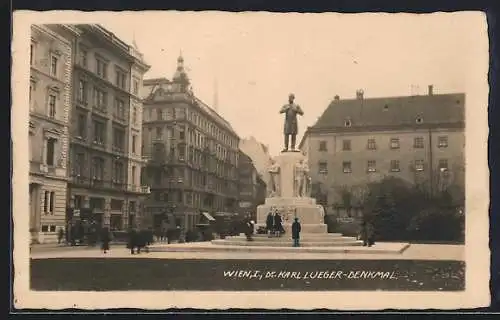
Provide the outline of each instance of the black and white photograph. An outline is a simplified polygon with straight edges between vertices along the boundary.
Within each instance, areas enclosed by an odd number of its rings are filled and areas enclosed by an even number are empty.
[[[50,309],[73,308],[90,310],[108,308],[165,309],[175,307],[208,309],[235,308],[367,310],[390,309],[454,309],[489,305],[489,259],[488,236],[489,174],[487,162],[488,44],[486,16],[477,12],[418,14],[378,14],[148,11],[138,12],[14,12],[13,29],[12,128],[13,146],[14,295],[16,308]]]

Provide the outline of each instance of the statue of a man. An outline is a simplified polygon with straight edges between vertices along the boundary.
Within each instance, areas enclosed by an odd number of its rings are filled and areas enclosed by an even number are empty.
[[[268,172],[270,173],[270,184],[269,182],[270,191],[269,196],[272,197],[280,196],[280,183],[279,178],[280,170],[279,165],[275,162],[277,161],[273,160],[272,164],[269,168]]]
[[[294,94],[289,94],[289,103],[285,105],[281,108],[280,113],[285,113],[284,132],[284,137],[285,147],[282,152],[288,151],[289,143],[289,139],[291,135],[291,150],[295,152],[296,137],[298,130],[298,126],[297,115],[303,115],[304,113],[300,106],[294,103],[294,98],[295,98]]]
[[[300,196],[304,197],[309,196],[309,185],[311,180],[309,174],[309,170],[310,172],[308,165],[307,160],[303,160],[305,161],[302,161],[302,169],[301,167],[302,175],[301,185],[300,192]]]
[[[300,197],[304,195],[301,194],[302,190],[302,187],[304,178],[303,167],[303,160],[299,160],[296,164],[294,170],[294,196]]]

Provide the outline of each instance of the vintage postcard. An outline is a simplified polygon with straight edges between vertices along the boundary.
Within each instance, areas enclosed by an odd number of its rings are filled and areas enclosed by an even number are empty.
[[[488,241],[489,172],[487,167],[488,43],[486,16],[479,12],[420,14],[313,14],[250,12],[37,12],[14,12],[12,93],[14,258],[14,303],[17,308],[64,309],[140,308],[145,309],[192,308],[207,309],[252,308],[312,310],[449,309],[489,306],[489,254]]]

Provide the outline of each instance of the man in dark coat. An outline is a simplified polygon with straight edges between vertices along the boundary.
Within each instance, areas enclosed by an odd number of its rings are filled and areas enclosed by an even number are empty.
[[[374,243],[374,227],[372,222],[368,220],[364,220],[362,224],[362,234],[363,246],[366,246],[371,247]]]
[[[295,218],[295,220],[292,224],[292,231],[293,247],[298,247],[300,246],[299,242],[301,229],[301,225],[297,218]]]
[[[111,235],[108,228],[107,229],[106,227],[102,229],[101,238],[101,248],[103,251],[103,253],[108,253],[106,252],[110,250],[110,246],[109,246],[111,238]]]
[[[135,228],[131,228],[129,231],[128,235],[128,239],[127,248],[131,250],[131,254],[133,254],[135,253],[134,249],[137,247],[138,237],[137,232]]]
[[[282,220],[281,215],[277,212],[274,217],[274,227],[275,233],[277,236],[281,236],[283,229],[282,224]]]
[[[267,216],[266,221],[266,230],[270,238],[272,236],[273,228],[274,218],[271,211],[270,211]]]

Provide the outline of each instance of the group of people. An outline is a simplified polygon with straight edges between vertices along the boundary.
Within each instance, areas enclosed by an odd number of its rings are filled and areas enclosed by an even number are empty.
[[[282,222],[282,218],[279,212],[274,212],[270,211],[267,216],[266,221],[266,230],[268,234],[269,237],[278,237],[282,236],[285,232]]]
[[[283,225],[283,221],[281,216],[279,212],[272,212],[272,211],[268,213],[266,220],[266,229],[269,237],[281,237],[285,232]],[[300,240],[301,225],[298,218],[296,217],[293,222],[291,228],[292,237],[293,241],[293,247],[299,247],[300,243],[299,238]]]

